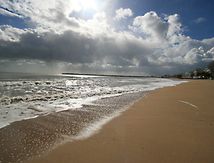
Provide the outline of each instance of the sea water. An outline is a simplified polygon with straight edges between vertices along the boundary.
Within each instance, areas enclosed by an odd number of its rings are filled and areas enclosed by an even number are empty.
[[[79,75],[42,75],[28,74],[6,73],[1,73],[0,80],[0,128],[8,125],[13,122],[37,117],[43,115],[47,115],[54,112],[58,112],[68,110],[81,110],[83,105],[90,104],[97,100],[110,97],[123,96],[121,95],[127,94],[150,91],[155,89],[164,87],[169,86],[173,86],[182,82],[168,79],[154,78],[118,77],[111,77]]]

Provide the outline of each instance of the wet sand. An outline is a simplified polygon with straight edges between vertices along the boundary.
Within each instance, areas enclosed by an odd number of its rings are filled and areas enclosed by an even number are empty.
[[[144,93],[140,93],[136,94],[128,94],[120,96],[114,97],[105,98],[100,100],[95,101],[89,105],[85,105],[80,109],[69,110],[60,112],[54,112],[48,115],[39,116],[37,118],[20,121],[15,122],[5,127],[0,129],[0,163],[19,163],[44,154],[47,153],[58,146],[58,145],[63,143],[69,141],[75,137],[79,137],[81,132],[86,128],[92,124],[98,122],[104,118],[102,117],[110,117],[125,106],[127,107],[137,99],[143,96]],[[85,136],[84,132],[82,136]]]
[[[126,163],[140,163],[144,162],[149,163],[187,163],[191,162],[198,163],[214,163],[214,81],[191,81],[191,82],[179,85],[175,87],[170,87],[157,90],[150,93],[141,100],[133,105],[130,109],[123,113],[120,117],[116,118],[102,128],[99,133],[87,139],[67,143],[58,147],[52,151],[41,157],[27,162],[32,163],[57,163],[61,162],[66,163]]]

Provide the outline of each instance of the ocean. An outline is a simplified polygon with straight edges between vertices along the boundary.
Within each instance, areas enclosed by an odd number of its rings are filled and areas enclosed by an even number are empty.
[[[90,104],[99,99],[120,96],[126,94],[144,92],[167,86],[172,86],[181,82],[167,79],[151,78],[106,77],[79,75],[63,75],[51,76],[27,74],[16,74],[6,73],[1,75],[0,80],[0,128],[10,124],[10,123],[26,119],[34,118],[38,116],[45,115],[49,114],[53,112],[58,112],[66,110],[81,110],[82,106],[85,105]]]
[[[185,81],[158,78],[122,77],[75,75],[40,75],[19,73],[0,73],[0,144],[1,154],[0,162],[18,162],[30,157],[40,154],[50,149],[63,142],[86,138],[97,132],[105,124],[120,114],[136,101],[146,95],[147,92],[160,88],[177,85]],[[14,137],[20,141],[14,141]],[[14,152],[14,146],[16,147]]]

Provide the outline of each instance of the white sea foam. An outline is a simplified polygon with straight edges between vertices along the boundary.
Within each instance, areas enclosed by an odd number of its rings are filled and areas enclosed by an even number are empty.
[[[73,137],[70,139],[75,140],[81,140],[86,139],[99,132],[102,127],[113,119],[119,116],[120,116],[121,113],[120,112],[116,112],[111,116],[106,116],[101,119],[98,121],[97,121],[82,129],[80,133],[79,132],[78,136]]]
[[[149,78],[113,78],[109,77],[77,78],[76,77],[70,78],[66,78],[61,78],[47,79],[39,79],[23,80],[1,81],[0,84],[0,128],[10,124],[10,123],[26,119],[34,118],[38,116],[49,114],[53,112],[58,112],[71,109],[81,109],[83,105],[90,104],[98,99],[111,97],[129,93],[133,93],[141,91],[150,91],[155,89],[164,87],[169,86],[173,86],[181,83],[184,81],[176,81],[167,79]],[[107,116],[106,122],[108,118]]]

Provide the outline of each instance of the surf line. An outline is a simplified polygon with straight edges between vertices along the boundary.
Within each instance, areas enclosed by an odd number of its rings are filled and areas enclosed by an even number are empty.
[[[177,100],[180,102],[188,105],[197,109],[198,109],[198,106],[195,105],[189,102],[181,100]]]

